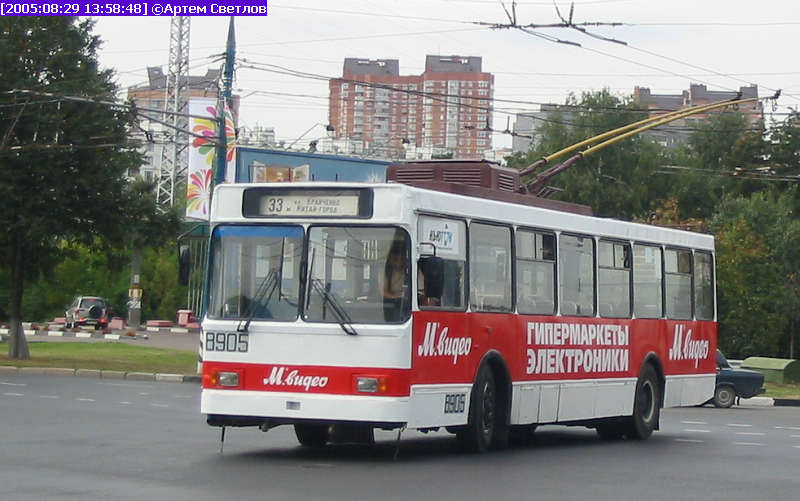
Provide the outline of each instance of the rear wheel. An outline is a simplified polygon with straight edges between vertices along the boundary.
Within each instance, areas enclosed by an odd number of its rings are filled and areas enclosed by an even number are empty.
[[[535,431],[539,424],[528,424],[526,425],[515,425],[510,427],[509,432],[509,441],[516,444],[528,444],[534,440]]]
[[[722,408],[730,408],[733,404],[735,400],[735,392],[733,388],[729,385],[721,385],[716,387],[714,397],[712,401],[715,407]]]
[[[465,450],[473,452],[484,452],[491,448],[494,442],[499,441],[501,432],[498,422],[496,385],[492,372],[487,365],[483,365],[479,371],[471,394],[470,411],[468,425],[458,432],[458,438]]]
[[[329,435],[328,425],[322,424],[311,424],[299,423],[294,425],[295,434],[300,444],[304,447],[317,448],[324,447],[328,441]]]
[[[642,440],[647,439],[658,426],[660,414],[660,387],[656,372],[652,365],[646,364],[642,370],[637,382],[635,397],[633,414],[628,420],[628,429],[626,433],[628,438]]]
[[[602,440],[619,440],[625,435],[625,427],[617,420],[609,420],[597,424],[596,428],[596,432]]]

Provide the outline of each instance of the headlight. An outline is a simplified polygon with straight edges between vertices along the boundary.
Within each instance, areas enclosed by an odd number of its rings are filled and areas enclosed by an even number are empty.
[[[387,389],[387,377],[365,377],[361,376],[356,378],[356,389],[358,392],[369,393],[385,393]]]

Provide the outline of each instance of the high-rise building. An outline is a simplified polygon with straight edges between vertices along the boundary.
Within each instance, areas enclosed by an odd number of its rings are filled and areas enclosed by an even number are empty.
[[[420,75],[400,75],[398,59],[373,60],[345,58],[342,78],[330,79],[329,116],[334,138],[361,143],[361,149],[368,155],[390,158],[403,158],[407,156],[448,157],[467,159],[480,159],[492,146],[490,130],[494,79],[492,74],[483,72],[481,57],[443,56],[428,55],[426,59],[425,72]]]

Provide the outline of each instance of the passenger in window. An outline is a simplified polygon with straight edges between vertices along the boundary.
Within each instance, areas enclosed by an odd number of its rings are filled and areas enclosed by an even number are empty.
[[[406,294],[407,284],[406,285],[408,264],[406,258],[405,247],[403,241],[395,240],[392,245],[386,262],[383,287],[384,311],[386,321],[396,321],[402,318],[402,314],[403,300]]]

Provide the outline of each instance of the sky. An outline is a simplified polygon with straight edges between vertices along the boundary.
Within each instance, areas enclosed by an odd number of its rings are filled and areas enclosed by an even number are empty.
[[[532,34],[516,29],[496,29],[476,23],[510,23],[500,0],[281,0],[268,2],[268,16],[236,18],[237,64],[233,91],[241,96],[239,127],[274,126],[278,139],[289,143],[301,137],[298,145],[324,136],[328,117],[328,81],[285,74],[287,69],[333,78],[341,77],[344,58],[399,59],[401,75],[422,74],[426,55],[482,56],[483,70],[495,75],[495,108],[493,128],[503,130],[516,113],[537,110],[540,103],[564,103],[568,94],[607,88],[620,96],[631,95],[636,85],[660,94],[678,94],[692,83],[705,84],[709,90],[735,90],[744,85],[758,84],[760,96],[773,95],[776,89],[783,89],[776,108],[764,106],[779,121],[792,108],[800,108],[800,58],[796,57],[800,38],[800,6],[793,0],[575,0],[572,22],[625,23],[620,26],[587,26],[590,33],[626,43],[614,43],[565,28],[534,28]],[[169,17],[99,17],[94,31],[105,42],[100,52],[101,65],[115,70],[121,88],[147,83],[147,66],[162,66],[166,72],[169,53]],[[189,74],[203,75],[208,68],[220,68],[227,35],[228,17],[191,17]],[[564,17],[569,17],[570,3],[533,0],[516,2],[517,25],[559,23],[556,5]],[[492,139],[494,148],[510,146],[511,137],[497,132]],[[510,12],[511,1],[504,2]]]

